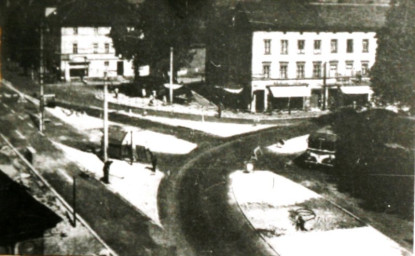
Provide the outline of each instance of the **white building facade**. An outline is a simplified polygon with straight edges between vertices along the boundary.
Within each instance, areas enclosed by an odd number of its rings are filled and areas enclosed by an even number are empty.
[[[309,108],[313,90],[322,90],[324,83],[332,86],[342,81],[343,85],[357,78],[361,81],[367,77],[368,71],[375,61],[377,42],[375,32],[361,32],[357,31],[349,32],[311,31],[307,32],[293,31],[254,31],[252,37],[252,89],[253,101],[250,108],[254,112],[260,108],[267,109],[270,96],[274,98],[294,98],[301,99],[304,108]],[[371,94],[369,86],[360,85],[356,92]],[[354,92],[349,87],[348,92]],[[318,103],[311,103],[312,107]]]
[[[61,80],[70,81],[76,78],[80,78],[103,79],[106,74],[108,78],[115,78],[119,77],[132,78],[134,75],[134,69],[131,61],[128,61],[116,56],[112,40],[109,36],[111,27],[100,26],[98,27],[60,27],[60,70]]]

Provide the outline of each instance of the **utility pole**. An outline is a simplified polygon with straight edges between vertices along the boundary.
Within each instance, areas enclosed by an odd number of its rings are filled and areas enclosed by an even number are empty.
[[[327,62],[324,62],[323,71],[323,104],[322,109],[325,110],[326,110],[326,103],[327,97],[326,93],[327,89],[326,78],[326,68]]]
[[[76,207],[76,177],[74,174],[73,179],[73,226],[76,227],[76,210],[77,212]]]
[[[173,47],[170,47],[170,77],[169,92],[169,96],[170,104],[173,104],[173,73]]]
[[[103,153],[104,163],[108,161],[107,148],[108,150],[108,111],[107,92],[107,72],[105,72],[104,75],[104,93],[103,120],[104,132],[103,130],[104,135],[103,142]]]
[[[2,27],[0,26],[0,83],[2,80],[2,59],[3,61],[2,52]],[[3,23],[1,21],[0,25]]]
[[[43,86],[44,80],[43,82],[44,76],[44,60],[43,62],[44,55],[43,57],[44,45],[43,30],[44,24],[43,17],[40,26],[40,49],[39,78],[40,89],[39,104],[39,110],[40,114],[39,123],[39,130],[42,134],[43,133],[44,127],[44,84]]]

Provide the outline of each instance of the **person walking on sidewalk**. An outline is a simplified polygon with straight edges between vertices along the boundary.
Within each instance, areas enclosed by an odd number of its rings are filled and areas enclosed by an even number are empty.
[[[157,165],[157,156],[153,154],[149,148],[146,148],[146,150],[148,153],[150,157],[150,159],[152,166],[151,171],[152,169],[153,175],[156,171]]]
[[[106,184],[109,184],[109,177],[110,165],[114,162],[112,161],[107,161],[104,163],[103,170],[103,176],[100,180]]]

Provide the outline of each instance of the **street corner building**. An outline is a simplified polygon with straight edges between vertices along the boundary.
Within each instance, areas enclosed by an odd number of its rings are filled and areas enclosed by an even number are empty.
[[[389,4],[344,4],[318,3],[300,4],[266,0],[242,2],[224,12],[222,26],[227,31],[222,38],[211,40],[207,43],[206,60],[206,83],[222,87],[237,84],[244,88],[249,88],[251,95],[248,107],[251,112],[271,111],[275,109],[286,109],[315,110],[354,104],[363,105],[370,101],[372,93],[368,73],[375,61],[377,45],[376,31],[384,25]]]
[[[45,37],[45,64],[47,71],[59,80],[68,81],[77,80],[102,79],[105,77],[112,80],[119,80],[123,81],[133,77],[134,73],[132,61],[127,60],[116,54],[110,33],[114,15],[128,15],[128,8],[124,11],[120,9],[118,14],[106,6],[102,6],[98,3],[92,4],[88,1],[79,1],[63,2],[52,8],[47,8],[47,17],[45,20],[43,32]]]

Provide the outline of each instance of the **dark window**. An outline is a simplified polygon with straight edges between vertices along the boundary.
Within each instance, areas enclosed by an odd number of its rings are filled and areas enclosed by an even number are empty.
[[[288,64],[287,62],[281,62],[280,65],[280,77],[281,79],[285,79],[287,78]]]
[[[288,54],[288,40],[281,40],[281,54]]]
[[[361,67],[361,71],[363,76],[367,76],[369,71],[369,63],[367,61],[363,61],[365,62],[362,62]]]
[[[98,53],[98,43],[94,43],[93,46],[93,51],[94,53]]]
[[[353,53],[353,39],[347,39],[347,53]]]
[[[321,78],[321,62],[313,62],[313,77],[316,78]]]
[[[271,40],[269,39],[265,39],[264,42],[264,53],[266,54],[270,54],[271,52]]]
[[[300,54],[304,54],[305,50],[305,40],[298,40],[298,53]]]
[[[321,40],[314,40],[314,54],[320,54],[321,52]]]
[[[337,51],[338,48],[337,46],[338,44],[338,43],[337,39],[332,39],[331,42],[331,53],[337,53],[338,49]]]
[[[78,34],[78,29],[79,28],[75,27],[73,29],[73,34],[76,34],[74,35]]]
[[[270,63],[263,63],[263,77],[265,78],[269,78],[270,76]]]
[[[305,74],[304,67],[305,67],[305,63],[303,62],[297,62],[297,78],[300,79],[304,78]]]
[[[73,53],[76,54],[78,53],[78,44],[73,44]]]
[[[367,53],[369,50],[369,40],[367,39],[363,39],[362,44],[362,52]]]
[[[109,53],[109,43],[105,43],[105,53]]]

